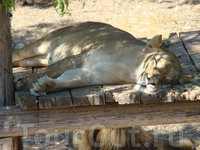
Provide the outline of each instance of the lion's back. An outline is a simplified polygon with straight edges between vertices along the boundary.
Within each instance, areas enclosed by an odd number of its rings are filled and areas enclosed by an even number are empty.
[[[51,33],[50,37],[54,35],[54,36],[59,37],[59,34],[61,34],[59,39],[57,42],[58,47],[56,47],[53,51],[49,53],[49,64],[51,64],[57,61],[72,55],[86,54],[90,52],[91,51],[100,51],[103,53],[108,53],[112,54],[113,52],[121,50],[137,45],[144,45],[146,44],[138,40],[133,36],[130,34],[126,32],[116,28],[110,25],[102,23],[91,22],[87,22],[81,24],[63,28],[58,30]]]

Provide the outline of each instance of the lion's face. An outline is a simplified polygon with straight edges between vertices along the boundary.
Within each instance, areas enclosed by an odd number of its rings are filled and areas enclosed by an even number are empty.
[[[177,62],[177,59],[174,59],[167,54],[165,53],[159,52],[159,53],[148,56],[146,57],[150,60],[144,60],[147,61],[143,67],[143,71],[140,75],[137,81],[137,83],[145,88],[147,88],[147,90],[151,92],[161,88],[164,86],[175,84],[176,84],[179,82],[179,78],[181,73],[181,69],[179,65],[178,66],[179,62]]]
[[[137,80],[137,82],[136,89],[143,92],[149,93],[155,91],[164,87],[179,83],[190,82],[192,81],[193,77],[192,75],[187,75],[182,72],[180,64],[178,60],[173,52],[167,49],[161,49],[160,46],[160,42],[155,43],[155,38],[154,41],[150,41],[145,48],[146,57],[145,58],[143,62],[142,71]]]

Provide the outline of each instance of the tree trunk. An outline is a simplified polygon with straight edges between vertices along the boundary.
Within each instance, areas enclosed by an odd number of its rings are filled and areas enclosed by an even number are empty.
[[[12,73],[12,57],[11,52],[12,54],[11,45],[11,41],[10,24],[10,20],[9,13],[6,14],[5,7],[1,7],[0,10],[0,106],[6,106],[13,105],[14,103],[14,95]],[[0,4],[2,4],[2,0],[0,0]]]

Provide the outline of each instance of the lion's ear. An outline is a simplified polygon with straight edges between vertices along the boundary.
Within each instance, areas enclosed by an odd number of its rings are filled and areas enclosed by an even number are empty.
[[[180,76],[179,82],[182,84],[185,83],[189,83],[193,81],[191,80],[193,80],[195,76],[193,75],[187,74],[182,72]]]
[[[147,44],[145,48],[147,52],[151,52],[151,50],[153,47],[156,48],[160,48],[160,47],[162,43],[162,35],[157,35],[153,37]]]

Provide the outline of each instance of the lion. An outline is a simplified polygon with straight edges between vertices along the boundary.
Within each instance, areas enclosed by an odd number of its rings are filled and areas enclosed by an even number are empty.
[[[94,22],[87,22],[78,24],[62,28],[54,31],[40,39],[20,49],[12,52],[12,62],[13,66],[45,67],[45,68],[26,76],[22,76],[21,74],[14,74],[14,85],[16,90],[29,89],[31,95],[40,96],[50,92],[92,85],[119,84],[131,83],[136,84],[135,89],[141,92],[149,93],[154,92],[160,89],[174,84],[191,82],[194,76],[183,73],[179,61],[173,52],[167,49],[160,48],[162,41],[162,35],[157,35],[154,37],[147,43],[138,40],[130,34],[124,31],[104,23]],[[100,130],[86,131],[83,136],[78,146],[78,150],[93,150],[97,149],[104,150],[118,150],[139,149],[143,150],[150,149],[163,149],[167,150],[176,149],[193,149],[193,145],[190,140],[183,140],[182,144],[177,140],[178,147],[171,147],[168,140],[159,140],[158,146],[155,146],[152,136],[140,127],[136,127],[140,132],[140,136],[135,136],[135,140],[143,146],[139,147],[135,147],[132,143],[134,139],[129,133],[130,128],[107,129],[105,133],[104,129]],[[124,146],[120,146],[120,144],[113,146],[113,142],[119,143],[124,140]],[[126,133],[125,137],[120,139],[122,130]],[[145,142],[147,142],[148,146],[144,146]],[[89,142],[90,138],[94,142]]]
[[[165,139],[159,139],[154,135],[144,130],[140,127],[136,126],[137,127],[117,128],[106,129],[96,130],[88,130],[84,132],[86,133],[80,133],[84,135],[78,137],[76,135],[70,143],[70,146],[73,147],[74,145],[73,140],[78,141],[76,147],[80,150],[191,150],[195,149],[191,141],[187,138],[181,138],[177,140],[177,138],[174,142],[174,139],[169,140]]]
[[[136,84],[135,89],[141,92],[150,93],[158,90],[164,87],[175,84],[191,82],[194,76],[183,73],[179,61],[173,52],[167,49],[160,48],[162,41],[162,35],[157,35],[150,40],[147,44],[137,39],[130,34],[105,23],[91,22],[88,22],[66,27],[56,30],[40,39],[12,53],[12,62],[13,66],[29,66],[36,67],[43,66],[47,68],[25,76],[18,74],[14,74],[14,80],[15,90],[30,89],[30,94],[37,96],[44,95],[48,92],[52,92],[67,89],[93,85],[116,84],[132,83]]]

